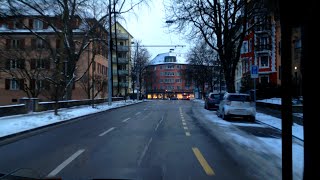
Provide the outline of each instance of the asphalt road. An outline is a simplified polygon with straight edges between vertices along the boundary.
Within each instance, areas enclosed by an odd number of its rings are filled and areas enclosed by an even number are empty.
[[[235,161],[226,151],[223,144],[210,135],[197,123],[198,119],[192,113],[192,101],[178,101],[160,100],[146,102],[80,118],[70,123],[48,129],[44,132],[28,137],[20,139],[14,142],[0,146],[0,172],[5,174],[23,168],[15,174],[26,176],[39,177],[60,177],[64,179],[147,179],[153,180],[160,179],[223,179],[242,179],[249,180],[254,178],[249,176],[239,162]]]

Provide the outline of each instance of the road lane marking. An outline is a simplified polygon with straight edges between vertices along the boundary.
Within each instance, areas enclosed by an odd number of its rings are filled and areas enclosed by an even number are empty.
[[[185,132],[186,136],[191,136],[190,132]]]
[[[156,132],[158,128],[162,122],[164,117],[162,115],[162,118],[158,123],[155,128],[155,130]]]
[[[135,115],[139,115],[141,112],[137,112]]]
[[[184,122],[181,123],[185,126],[186,126],[186,123]]]
[[[147,109],[148,108],[143,109],[146,111]]]
[[[184,126],[183,128],[186,130],[188,130],[188,127]]]
[[[126,122],[131,118],[126,118],[128,119],[125,119],[121,122]]]
[[[206,173],[206,174],[210,176],[215,175],[214,171],[213,170],[207,162],[203,156],[198,148],[194,147],[192,149],[195,155],[202,167]]]
[[[152,137],[151,137],[144,149],[138,160],[138,165],[139,167],[141,163],[150,145],[152,141]]]
[[[113,127],[104,132],[99,135],[99,136],[103,136],[108,133],[115,129],[115,127]]]
[[[85,151],[84,149],[81,149],[79,150],[72,155],[57,167],[51,172],[46,176],[50,177],[55,176],[63,169],[75,159]]]

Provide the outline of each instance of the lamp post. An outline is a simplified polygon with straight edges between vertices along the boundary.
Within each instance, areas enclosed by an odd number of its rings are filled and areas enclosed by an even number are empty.
[[[294,68],[295,80],[296,92],[296,96],[298,99],[299,93],[298,80],[297,73],[298,69],[296,65]]]

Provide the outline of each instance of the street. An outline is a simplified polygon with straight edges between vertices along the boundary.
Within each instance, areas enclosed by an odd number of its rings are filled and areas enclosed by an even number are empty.
[[[17,175],[37,177],[60,177],[64,179],[91,179],[95,178],[106,179],[232,179],[261,179],[244,167],[243,163],[232,157],[223,142],[209,134],[200,122],[198,109],[203,110],[203,107],[196,106],[194,102],[185,100],[155,100],[112,110],[79,118],[70,123],[50,128],[43,132],[0,146],[0,173],[6,174],[20,168],[29,168],[18,171]],[[251,133],[260,136],[280,137],[279,133],[272,129],[256,124],[260,131],[256,131],[244,126],[238,128],[245,133]],[[28,169],[35,170],[26,173]]]

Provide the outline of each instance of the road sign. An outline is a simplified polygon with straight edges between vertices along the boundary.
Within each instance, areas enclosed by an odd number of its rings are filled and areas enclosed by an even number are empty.
[[[252,65],[251,68],[251,78],[258,78],[259,67],[256,65]]]

